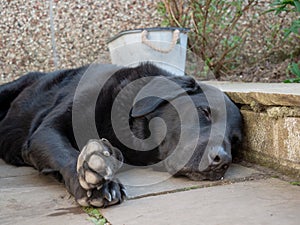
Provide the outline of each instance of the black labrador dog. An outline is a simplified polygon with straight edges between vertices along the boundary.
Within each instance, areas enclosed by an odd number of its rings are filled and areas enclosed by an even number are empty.
[[[52,174],[64,183],[67,189],[80,205],[86,206],[90,205],[100,207],[121,203],[126,195],[125,187],[116,179],[116,173],[119,169],[140,166],[152,166],[156,169],[164,170],[175,176],[185,176],[194,180],[216,180],[222,178],[232,160],[231,151],[241,140],[242,119],[239,110],[228,97],[217,89],[197,82],[189,76],[175,76],[149,63],[145,63],[133,68],[96,64],[75,69],[63,70],[47,73],[33,72],[25,75],[15,81],[0,86],[0,157],[8,163],[18,166],[32,166],[44,174]]]

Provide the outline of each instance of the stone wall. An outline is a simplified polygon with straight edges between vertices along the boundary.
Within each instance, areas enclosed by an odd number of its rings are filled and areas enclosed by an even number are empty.
[[[270,116],[266,113],[259,113],[248,110],[242,110],[245,124],[245,139],[243,143],[243,156],[246,160],[264,165],[279,170],[284,173],[299,176],[300,178],[300,117],[290,117],[286,116],[275,118]],[[298,110],[300,114],[300,107]]]
[[[226,92],[233,101],[241,106],[241,111],[244,121],[244,138],[243,145],[240,151],[241,156],[247,161],[267,166],[293,176],[300,177],[300,91],[299,84],[282,84],[242,83],[233,83],[207,82]]]
[[[45,1],[33,0],[0,0],[0,68],[2,81],[9,81],[29,71],[48,71],[57,68],[64,68],[80,66],[86,64],[99,60],[103,62],[110,62],[106,41],[115,35],[122,30],[156,26],[160,25],[161,20],[157,13],[157,1],[147,0],[116,0],[112,1],[94,0],[49,0]],[[53,55],[53,46],[55,46],[57,56],[56,60]],[[52,1],[52,18],[50,12],[50,4]],[[53,25],[53,34],[51,31],[51,21]]]

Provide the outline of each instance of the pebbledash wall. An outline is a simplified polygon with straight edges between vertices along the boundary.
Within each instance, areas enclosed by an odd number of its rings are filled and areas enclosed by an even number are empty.
[[[300,84],[278,84],[250,83],[206,82],[217,87],[226,92],[233,101],[241,106],[241,111],[244,121],[244,136],[243,145],[240,152],[243,159],[278,170],[285,174],[291,175],[300,178]]]
[[[112,37],[123,30],[133,29],[145,27],[153,27],[161,25],[161,17],[157,15],[157,3],[160,1],[146,0],[116,0],[112,1],[94,0],[49,0],[45,1],[35,0],[0,0],[0,71],[2,81],[9,81],[24,74],[29,71],[49,71],[58,68],[67,68],[79,66],[94,62],[97,60],[106,63],[110,62],[109,54],[106,42]],[[55,52],[52,50],[55,45]],[[53,53],[57,53],[55,58]]]

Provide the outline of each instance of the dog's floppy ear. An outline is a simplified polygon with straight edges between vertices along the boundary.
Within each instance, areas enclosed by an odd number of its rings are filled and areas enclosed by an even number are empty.
[[[138,94],[135,99],[134,105],[131,111],[131,117],[140,117],[154,111],[159,105],[165,101],[169,101],[185,93],[189,94],[199,92],[201,91],[200,87],[194,79],[190,77],[186,76],[178,77],[179,76],[169,77],[164,77],[160,76],[158,77],[154,77],[148,84],[144,86]]]

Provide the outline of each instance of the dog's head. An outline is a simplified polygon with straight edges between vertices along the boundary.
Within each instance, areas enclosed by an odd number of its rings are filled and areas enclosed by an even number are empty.
[[[174,175],[186,176],[193,180],[216,180],[222,178],[229,166],[232,160],[231,149],[235,147],[241,140],[242,133],[241,129],[242,123],[242,119],[239,110],[233,102],[224,94],[219,90],[213,87],[202,84],[198,84],[192,77],[168,77],[169,82],[164,82],[165,77],[161,79],[156,78],[146,85],[146,92],[150,92],[152,96],[140,94],[137,98],[131,112],[132,121],[146,120],[148,122],[147,133],[158,146],[159,154],[159,158],[163,163],[168,172]]]

